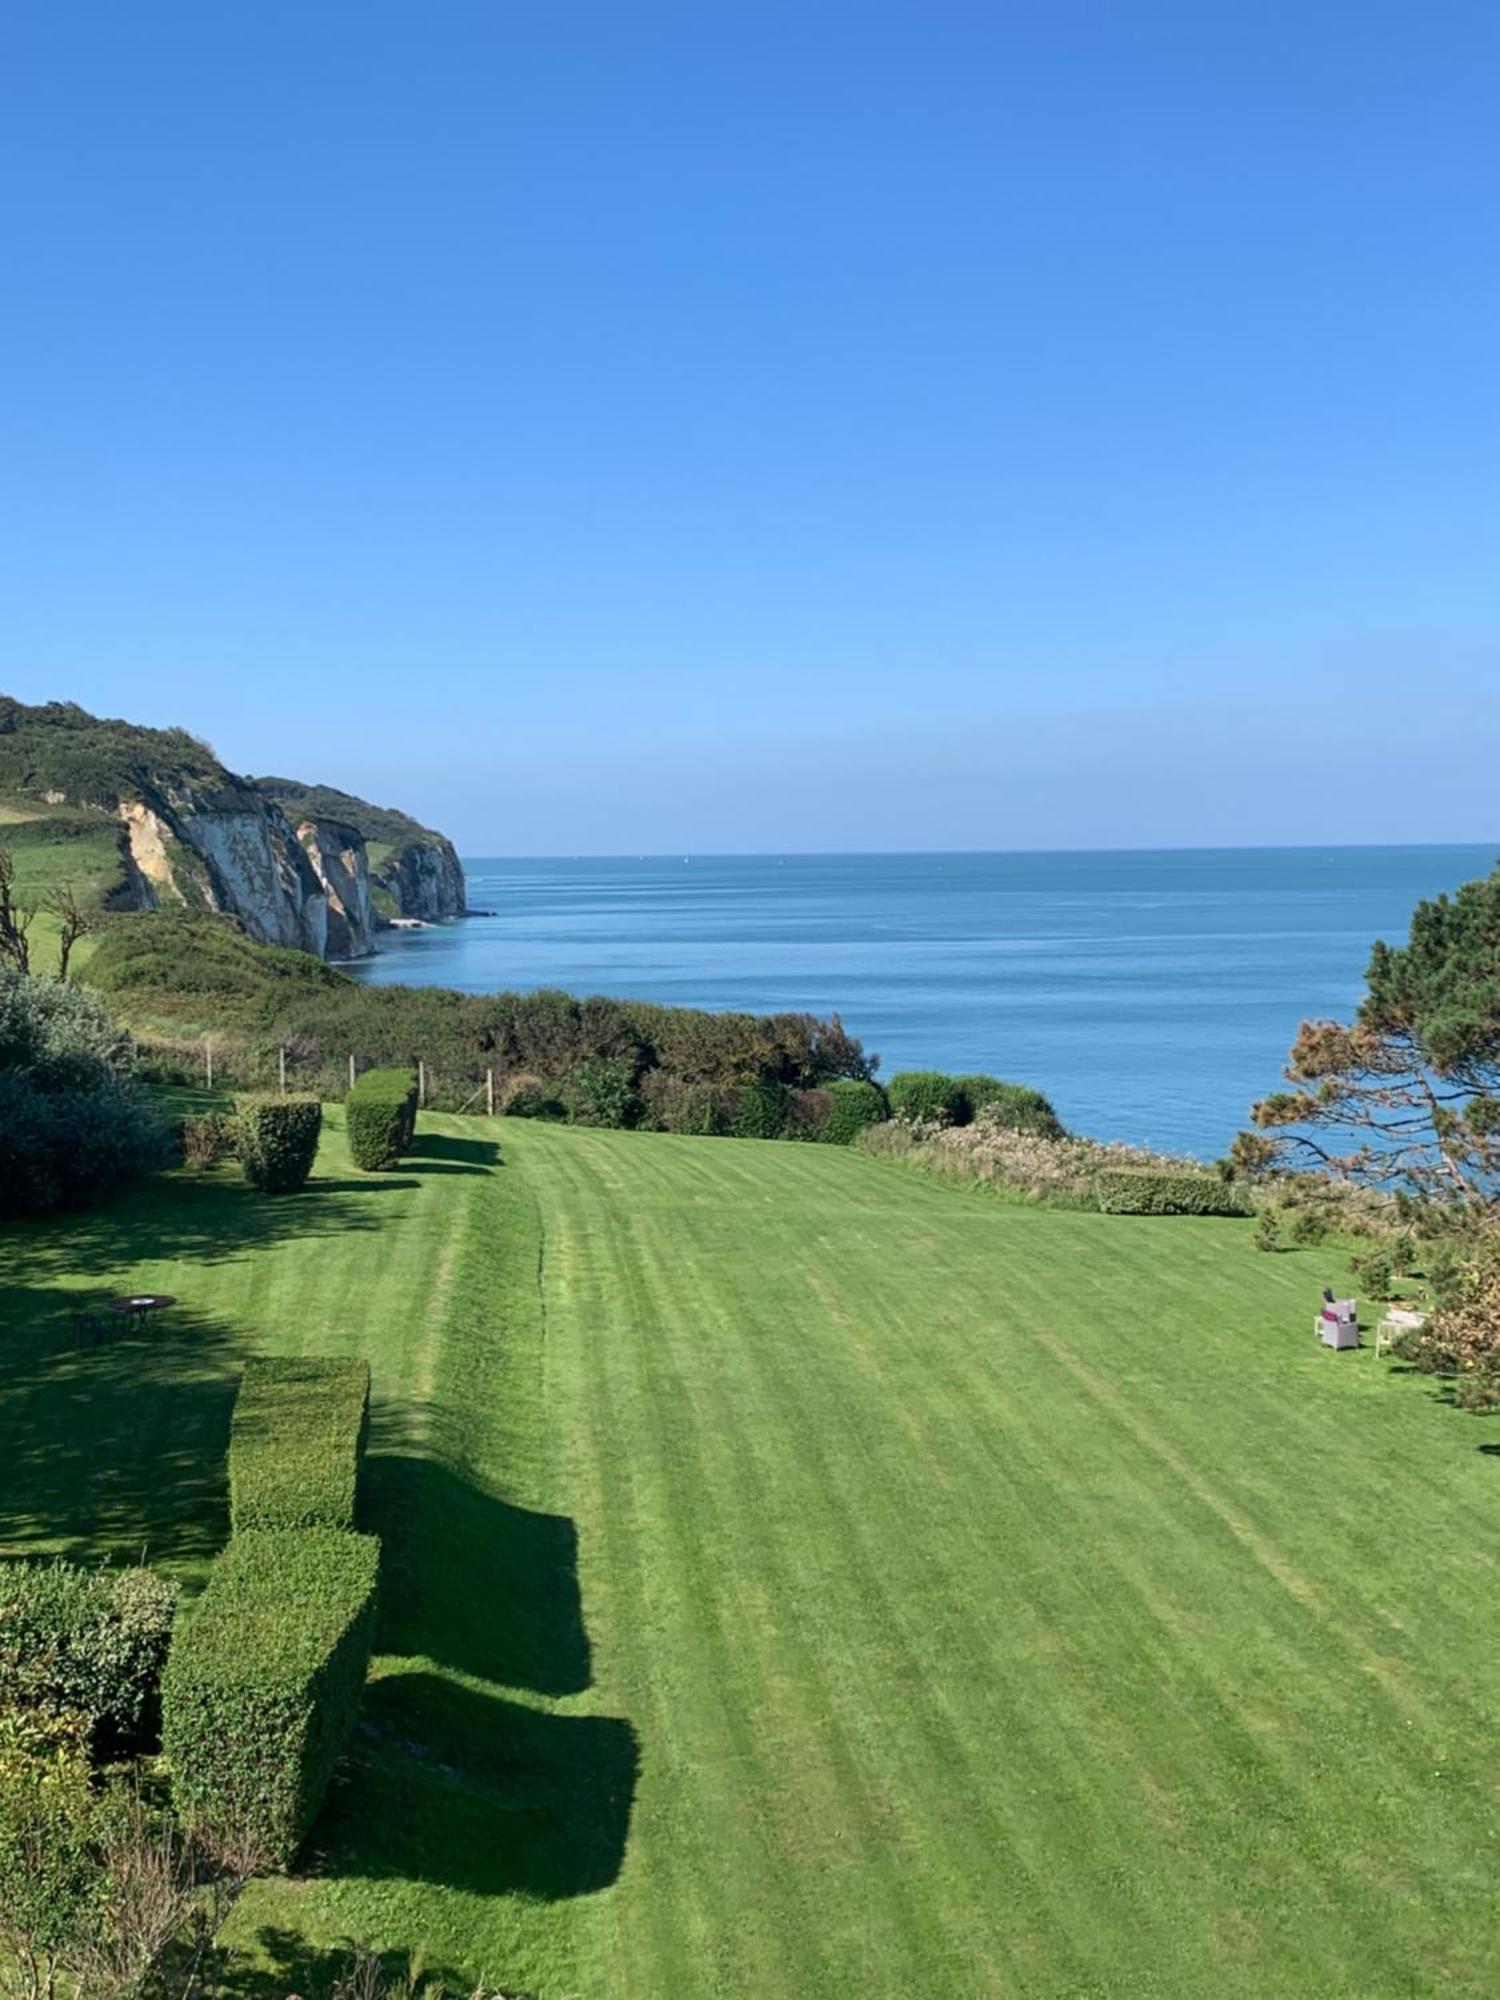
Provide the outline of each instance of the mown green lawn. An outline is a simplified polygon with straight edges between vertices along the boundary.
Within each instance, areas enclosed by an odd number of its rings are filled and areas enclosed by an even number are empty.
[[[383,1181],[349,1175],[331,1135],[324,1179],[303,1197],[259,1202],[226,1178],[125,1199],[102,1216],[6,1232],[15,1291],[0,1389],[0,1547],[148,1550],[193,1580],[225,1530],[221,1457],[237,1356],[253,1348],[369,1354],[378,1401],[366,1509],[388,1552],[381,1652],[352,1766],[318,1830],[307,1878],[254,1887],[238,1935],[288,1972],[244,1992],[308,1991],[298,1940],[352,1936],[559,2000],[748,1996],[1230,1996],[1358,2000],[1500,1991],[1494,1897],[1500,1817],[1492,1742],[1499,1692],[1495,1432],[1369,1354],[1328,1355],[1309,1331],[1329,1257],[1255,1253],[1247,1224],[1096,1217],[1017,1208],[838,1150],[433,1119],[418,1159]],[[72,1355],[59,1287],[160,1285],[185,1303],[150,1340]]]

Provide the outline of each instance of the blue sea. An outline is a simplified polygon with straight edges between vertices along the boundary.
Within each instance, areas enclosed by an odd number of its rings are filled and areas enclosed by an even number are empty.
[[[836,1013],[881,1059],[882,1075],[913,1066],[990,1072],[1044,1088],[1070,1128],[1211,1158],[1226,1149],[1254,1098],[1277,1085],[1284,1056],[1301,1018],[1347,1015],[1357,1002],[1372,941],[1404,938],[1414,903],[1494,867],[1497,846],[954,854],[466,860],[471,905],[494,914],[393,937],[357,974],[368,981],[439,984],[473,992],[545,986],[719,1009]]]

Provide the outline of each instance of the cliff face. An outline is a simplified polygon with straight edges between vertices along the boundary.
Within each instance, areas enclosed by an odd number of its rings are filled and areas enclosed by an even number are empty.
[[[295,833],[326,898],[326,956],[339,959],[365,956],[373,950],[375,924],[366,847],[360,832],[341,822],[318,818],[302,820]]]
[[[362,837],[367,845],[374,925],[378,927],[394,918],[442,922],[465,914],[466,886],[462,866],[449,839],[399,810],[378,806],[331,787],[313,786],[289,778],[261,777],[251,781],[262,794],[274,801],[295,821],[319,818],[335,821]]]
[[[70,703],[26,705],[0,695],[0,802],[34,800],[114,823],[120,828],[120,877],[103,898],[113,909],[183,907],[228,912],[259,942],[301,949],[321,957],[352,958],[372,951],[376,929],[395,916],[438,922],[464,913],[464,874],[450,842],[408,815],[328,788],[287,780],[241,778],[228,771],[209,746],[181,729],[159,730],[93,716]]]
[[[442,921],[463,915],[466,907],[466,885],[462,867],[450,842],[436,835],[408,842],[377,860],[373,880],[386,892],[400,917],[428,921]]]
[[[232,784],[202,796],[189,786],[145,785],[139,798],[121,800],[116,807],[125,832],[130,878],[140,884],[145,908],[173,903],[228,912],[258,941],[327,955],[329,896],[284,816],[252,791]]]

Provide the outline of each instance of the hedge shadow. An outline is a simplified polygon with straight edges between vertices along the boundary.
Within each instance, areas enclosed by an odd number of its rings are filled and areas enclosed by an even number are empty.
[[[419,1133],[402,1157],[405,1170],[427,1175],[445,1173],[486,1174],[501,1165],[498,1142]]]
[[[424,1672],[380,1677],[367,1686],[355,1750],[312,1837],[319,1864],[339,1876],[426,1881],[484,1896],[522,1894],[551,1902],[598,1892],[616,1881],[625,1853],[639,1766],[636,1732],[621,1718],[552,1715]]]
[[[377,1651],[403,1658],[424,1657],[470,1676],[555,1697],[582,1692],[591,1681],[590,1649],[583,1619],[577,1567],[577,1533],[570,1519],[521,1508],[488,1493],[433,1458],[372,1450],[364,1462],[359,1525],[380,1535],[385,1553]]]

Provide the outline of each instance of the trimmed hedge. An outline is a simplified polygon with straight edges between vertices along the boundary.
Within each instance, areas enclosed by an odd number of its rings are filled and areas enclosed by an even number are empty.
[[[246,1179],[261,1192],[274,1193],[296,1191],[306,1183],[316,1155],[321,1125],[321,1105],[317,1097],[270,1094],[246,1094],[236,1101],[235,1145]]]
[[[1114,1169],[1096,1174],[1094,1185],[1099,1209],[1106,1214],[1152,1215],[1247,1216],[1251,1211],[1238,1186],[1211,1173],[1168,1172],[1143,1169]]]
[[[355,1359],[274,1358],[254,1358],[245,1365],[232,1419],[228,1461],[232,1531],[322,1527],[353,1530],[357,1479],[365,1441],[370,1376],[367,1361]]]
[[[890,1114],[884,1091],[874,1081],[836,1080],[823,1088],[830,1101],[829,1110],[816,1136],[825,1143],[852,1145],[865,1127],[887,1121]]]
[[[1000,1129],[1028,1134],[1048,1139],[1059,1139],[1066,1136],[1064,1128],[1047,1096],[1032,1087],[1002,1080],[988,1075],[977,1074],[957,1077],[954,1082],[962,1101],[961,1123],[973,1122],[983,1112],[988,1123]]]
[[[930,1122],[963,1123],[966,1113],[966,1102],[958,1081],[945,1073],[933,1071],[900,1072],[889,1081],[887,1092],[892,1117],[911,1122]]]
[[[350,1154],[355,1166],[368,1172],[393,1168],[413,1143],[417,1112],[417,1086],[414,1072],[401,1068],[377,1068],[360,1075],[345,1098],[346,1125]]]
[[[163,1743],[180,1817],[244,1864],[279,1867],[289,1865],[314,1818],[355,1721],[371,1650],[375,1621],[379,1544],[376,1538],[323,1529],[245,1532],[232,1539],[213,1567],[206,1590],[175,1635],[163,1683]]]

